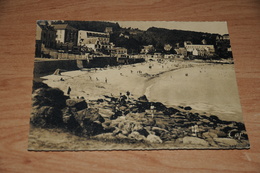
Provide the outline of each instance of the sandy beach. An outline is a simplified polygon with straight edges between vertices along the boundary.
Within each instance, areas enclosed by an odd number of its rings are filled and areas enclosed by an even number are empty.
[[[70,97],[83,97],[87,100],[91,100],[103,98],[103,95],[108,95],[119,96],[120,92],[124,94],[128,91],[130,91],[132,97],[137,98],[145,94],[150,101],[154,101],[161,102],[168,106],[177,106],[181,105],[185,106],[189,105],[194,109],[198,111],[210,113],[215,115],[224,120],[242,121],[242,114],[237,89],[234,67],[232,64],[218,64],[198,63],[190,61],[166,61],[159,63],[156,61],[142,63],[138,64],[113,67],[90,69],[86,69],[75,71],[62,72],[61,75],[50,75],[42,77],[44,83],[45,83],[52,87],[60,88],[66,94],[69,86],[71,89]]]

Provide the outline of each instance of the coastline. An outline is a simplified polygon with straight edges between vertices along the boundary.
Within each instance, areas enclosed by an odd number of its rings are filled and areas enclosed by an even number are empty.
[[[105,95],[112,95],[117,96],[121,93],[125,93],[126,91],[130,91],[132,97],[137,98],[145,94],[149,100],[160,102],[168,106],[191,106],[195,110],[215,114],[225,120],[231,120],[242,121],[242,113],[239,100],[235,99],[235,106],[231,111],[227,109],[232,107],[232,105],[219,104],[225,99],[227,104],[231,100],[226,100],[225,96],[217,97],[214,95],[218,103],[212,99],[207,101],[207,96],[201,96],[196,95],[196,89],[200,88],[203,85],[211,85],[212,89],[218,94],[226,90],[230,85],[226,85],[221,91],[215,90],[225,82],[232,80],[233,94],[238,96],[237,87],[235,79],[233,65],[226,65],[203,63],[174,61],[174,62],[167,61],[163,63],[153,62],[149,62],[137,64],[95,69],[84,71],[79,70],[75,71],[64,72],[60,75],[50,75],[42,77],[45,83],[52,87],[59,87],[65,94],[68,86],[72,88],[71,97],[83,97],[87,100],[93,100],[101,98]],[[210,79],[210,75],[215,73],[219,70],[223,70],[220,72],[228,71],[228,78],[223,78],[223,76],[215,75],[213,79]],[[201,67],[204,70],[200,78],[209,81],[200,83],[194,78],[198,77],[198,71]],[[192,91],[188,91],[186,85],[190,85],[188,79],[194,84],[194,87],[188,88]],[[219,81],[219,84],[215,87],[209,83],[215,80]],[[188,96],[184,94],[187,92],[194,95]],[[170,87],[170,92],[164,89]],[[64,81],[60,81],[60,77],[64,79]],[[153,66],[150,70],[148,66]],[[189,74],[189,76],[184,76],[184,74]],[[223,67],[228,67],[227,69],[223,69]],[[208,96],[213,96],[210,93]]]

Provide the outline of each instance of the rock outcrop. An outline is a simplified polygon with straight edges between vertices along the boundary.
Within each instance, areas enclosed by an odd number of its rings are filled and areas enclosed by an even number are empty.
[[[61,90],[49,87],[44,84],[37,83],[33,95],[33,110],[31,116],[31,124],[38,127],[54,127],[65,128],[78,135],[92,137],[97,139],[125,141],[126,140],[151,143],[151,144],[174,143],[178,143],[187,146],[201,148],[234,147],[248,145],[247,136],[244,124],[240,122],[230,121],[224,121],[220,119],[215,115],[196,113],[190,106],[168,107],[159,102],[150,102],[145,95],[136,100],[132,98],[126,100],[121,98],[106,96],[88,104],[84,99],[72,99],[64,94]]]

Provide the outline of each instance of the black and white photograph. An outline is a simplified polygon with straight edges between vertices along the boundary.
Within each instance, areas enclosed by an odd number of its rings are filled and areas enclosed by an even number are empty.
[[[138,150],[181,149],[249,149],[250,145],[243,118],[236,78],[235,69],[227,23],[223,21],[193,22],[153,21],[75,21],[53,20],[37,20],[36,25],[34,73],[32,93],[32,105],[28,146],[29,151],[68,151],[91,150]]]

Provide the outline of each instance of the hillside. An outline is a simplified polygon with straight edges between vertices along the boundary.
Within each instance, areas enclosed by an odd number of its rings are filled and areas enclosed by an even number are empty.
[[[73,27],[79,30],[87,30],[91,31],[104,32],[106,27],[112,27],[113,31],[110,36],[110,41],[114,43],[118,47],[123,47],[127,48],[129,53],[139,53],[144,45],[153,45],[158,52],[163,52],[164,50],[163,48],[165,44],[169,44],[174,48],[177,44],[182,47],[185,41],[190,41],[194,44],[202,44],[202,40],[204,40],[206,44],[210,44],[216,46],[216,37],[220,34],[215,34],[199,32],[191,31],[177,30],[173,29],[173,30],[163,28],[151,27],[144,31],[140,30],[137,28],[125,28],[121,27],[118,23],[99,21],[56,21],[52,24],[63,23],[67,23]]]

